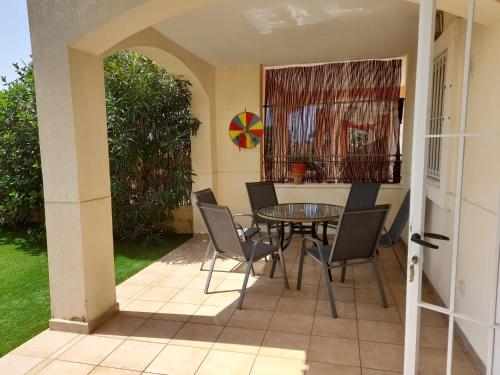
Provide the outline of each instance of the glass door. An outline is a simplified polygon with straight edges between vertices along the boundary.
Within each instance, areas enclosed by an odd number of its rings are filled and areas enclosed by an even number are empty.
[[[500,81],[498,75],[500,60],[500,27],[475,22],[476,0],[467,0],[467,18],[452,20],[438,39],[435,34],[436,0],[420,0],[420,6],[411,177],[410,240],[408,246],[405,325],[405,374],[500,374],[500,336],[496,333],[500,326],[498,289],[499,259],[500,146]]]

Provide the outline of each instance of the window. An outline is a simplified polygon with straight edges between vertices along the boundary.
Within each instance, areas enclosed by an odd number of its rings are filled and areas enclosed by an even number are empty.
[[[264,115],[265,131],[263,145],[263,180],[286,183],[292,181],[291,164],[300,161],[306,165],[305,181],[320,183],[349,183],[355,181],[375,181],[385,183],[399,183],[401,158],[399,141],[400,131],[400,112],[401,60],[367,60],[361,61],[279,68],[270,68],[265,71]]]
[[[428,132],[430,136],[440,136],[442,132],[444,118],[443,113],[445,89],[445,78],[447,59],[447,51],[445,51],[434,60],[433,65],[433,79],[430,116]],[[439,180],[441,172],[441,138],[437,137],[430,137],[427,146],[428,157],[427,162],[427,176]]]

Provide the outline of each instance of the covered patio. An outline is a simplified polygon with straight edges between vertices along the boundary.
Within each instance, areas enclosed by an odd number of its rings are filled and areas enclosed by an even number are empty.
[[[208,240],[205,236],[197,236],[117,287],[117,299],[121,307],[119,313],[89,335],[54,331],[46,331],[16,349],[3,359],[3,371],[10,374],[21,373],[20,368],[30,374],[232,374],[321,375],[325,374],[366,375],[394,374],[403,372],[403,354],[406,281],[392,252],[387,248],[380,255],[389,306],[386,310],[381,306],[373,272],[369,264],[348,267],[346,283],[340,283],[340,269],[334,271],[334,284],[339,317],[332,320],[325,287],[318,266],[306,260],[302,290],[295,290],[299,250],[298,239],[287,250],[286,259],[290,269],[291,289],[284,289],[279,272],[273,280],[267,276],[271,264],[263,261],[255,265],[257,277],[251,278],[242,310],[235,310],[244,270],[240,268],[227,272],[239,264],[233,261],[221,261],[213,278],[209,294],[203,293],[208,271],[199,271]],[[429,312],[422,317],[420,363],[420,374],[439,374],[446,362],[447,322],[440,314]],[[467,358],[463,348],[458,342],[455,349],[453,374],[476,374],[473,366]],[[407,250],[401,244],[397,248],[398,255],[404,257]],[[432,292],[426,287],[424,291],[426,300],[432,301]]]
[[[398,178],[382,181],[376,204],[392,204],[386,222],[390,226],[410,187],[414,192],[417,161],[411,160],[429,113],[427,93],[431,91],[431,66],[423,72],[416,68],[433,63],[432,47],[450,51],[452,80],[448,131],[461,135],[459,128],[463,51],[459,51],[466,36],[467,1],[443,0],[438,3],[443,13],[443,38],[434,42],[434,1],[374,0],[305,2],[301,1],[159,0],[105,1],[83,0],[72,2],[28,0],[33,51],[43,173],[51,300],[50,328],[0,359],[0,374],[162,374],[166,375],[213,374],[335,374],[378,375],[403,373],[407,282],[391,249],[380,249],[380,261],[388,308],[383,308],[371,265],[347,265],[346,280],[340,283],[340,269],[332,269],[338,319],[333,319],[321,267],[306,256],[301,290],[296,290],[300,248],[300,236],[294,237],[284,255],[290,288],[283,287],[282,268],[277,267],[274,279],[268,276],[273,262],[256,261],[241,310],[235,309],[246,269],[233,260],[218,260],[208,294],[203,292],[208,271],[200,270],[208,243],[204,221],[196,207],[191,208],[194,238],[115,288],[114,278],[112,218],[103,70],[102,59],[117,51],[132,50],[147,56],[172,73],[185,76],[192,83],[192,113],[203,123],[192,142],[193,191],[212,188],[219,202],[234,212],[251,212],[244,183],[266,180],[264,154],[260,147],[242,151],[228,138],[228,126],[235,114],[246,111],[264,115],[265,68],[310,65],[329,62],[397,59],[402,61],[401,97],[405,102],[398,139]],[[422,206],[428,205],[428,215],[411,229],[407,225],[396,245],[396,254],[422,287],[418,302],[439,306],[427,309],[417,307],[417,291],[412,290],[415,326],[420,323],[420,344],[416,356],[420,374],[445,374],[447,365],[454,374],[481,374],[489,356],[483,327],[463,324],[460,337],[448,325],[448,317],[456,317],[446,309],[455,294],[455,285],[443,280],[456,272],[456,246],[444,244],[440,253],[425,253],[430,261],[421,268],[409,240],[410,230],[424,233],[424,229],[450,236],[460,228],[466,245],[474,239],[483,259],[494,259],[495,235],[497,174],[482,176],[495,182],[478,185],[482,157],[472,157],[463,181],[476,181],[467,202],[480,202],[466,229],[454,225],[453,197],[463,198],[453,185],[457,160],[457,144],[446,139],[443,143],[442,184],[423,175],[430,187],[420,187]],[[498,86],[488,86],[487,72],[493,72],[499,54],[488,52],[498,46],[500,7],[492,0],[481,1],[474,20],[479,30],[475,52],[483,63],[472,86],[475,97]],[[345,206],[351,184],[332,180],[293,185],[286,179],[274,183],[279,203],[306,202]],[[456,298],[466,311],[484,321],[490,310],[489,294],[476,291],[491,280],[467,262],[459,271],[471,289]],[[483,111],[482,103],[472,106],[473,125],[495,131],[495,125],[482,117],[489,110],[493,119],[499,108],[488,101],[490,107]],[[418,37],[419,3],[425,4],[424,15],[425,36]],[[500,148],[491,137],[490,170]],[[334,231],[325,231],[325,236],[332,244]],[[417,40],[426,50],[417,56]],[[481,154],[481,147],[475,147],[469,155]],[[475,238],[486,227],[488,235]],[[485,188],[490,201],[483,201]]]

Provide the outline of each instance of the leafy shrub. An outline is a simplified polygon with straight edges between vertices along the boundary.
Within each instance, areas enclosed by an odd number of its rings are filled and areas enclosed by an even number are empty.
[[[0,92],[0,224],[27,224],[43,220],[43,195],[37,122],[33,70],[31,65],[24,65],[14,64],[18,78],[7,84],[6,79],[1,77],[6,89]]]
[[[165,223],[171,219],[171,211],[189,200],[192,181],[190,139],[196,132],[201,123],[190,112],[191,95],[189,81],[173,76],[146,57],[132,52],[121,52],[107,58],[104,63],[105,71],[106,98],[114,231],[122,239],[151,238],[165,229]],[[4,78],[5,90],[0,91],[0,224],[23,225],[43,219],[43,196],[33,74],[32,65],[23,66],[15,65],[18,78],[7,84]]]
[[[105,59],[106,96],[111,179],[113,200],[113,219],[114,231],[122,238],[137,238],[150,237],[161,230],[164,223],[171,218],[171,210],[188,201],[190,196],[192,181],[190,142],[191,136],[195,134],[201,123],[191,115],[190,108],[191,101],[190,82],[173,76],[144,56],[130,52],[122,52]]]

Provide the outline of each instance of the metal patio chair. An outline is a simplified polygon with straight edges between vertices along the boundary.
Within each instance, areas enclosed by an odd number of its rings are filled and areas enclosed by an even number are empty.
[[[277,238],[271,236],[266,236],[256,240],[242,241],[237,232],[233,218],[228,207],[202,203],[198,202],[197,204],[207,228],[212,243],[214,247],[214,252],[204,292],[207,295],[216,260],[223,257],[237,260],[247,265],[245,275],[237,308],[241,309],[248,281],[249,276],[252,271],[253,262],[257,261],[269,255],[280,254],[281,264],[284,270],[285,264],[283,256],[277,244]],[[270,240],[269,244],[263,243],[262,240]],[[276,240],[276,244],[272,243],[273,238]],[[282,275],[286,275],[285,270]]]
[[[380,183],[362,182],[353,182],[351,186],[347,201],[345,206],[345,210],[348,211],[361,208],[367,208],[375,206],[381,184]],[[328,227],[336,229],[338,225],[338,220],[333,222],[329,223]],[[341,282],[345,282],[346,267],[343,267],[341,277]]]
[[[253,220],[253,214],[234,214],[232,218],[241,217],[248,217],[252,219],[252,226],[249,228],[245,228],[239,224],[235,223],[238,233],[241,236],[246,240],[247,240],[259,233],[260,229],[254,225]],[[212,189],[209,188],[194,192],[193,191],[194,198],[195,196],[197,202],[216,205],[218,204]],[[201,265],[200,270],[203,270],[204,265],[209,255],[212,245],[210,240]]]
[[[405,274],[406,270],[402,263],[397,254],[394,246],[400,237],[403,230],[409,218],[410,204],[410,189],[406,194],[404,199],[401,205],[389,230],[384,227],[383,233],[380,238],[379,245],[380,248],[386,248],[391,247],[400,267],[401,271]]]
[[[310,237],[304,237],[302,241],[297,283],[297,290],[300,290],[304,259],[305,255],[311,256],[316,262],[321,264],[323,274],[329,297],[331,311],[333,318],[337,317],[334,295],[331,282],[328,276],[328,270],[332,267],[344,267],[348,262],[357,261],[355,264],[371,262],[373,266],[383,306],[388,307],[377,258],[378,256],[377,250],[379,241],[390,205],[386,204],[367,208],[360,208],[347,211],[345,209],[339,220],[338,228],[332,245],[324,246],[321,241]],[[313,241],[313,246],[309,248],[305,247],[307,241]]]

